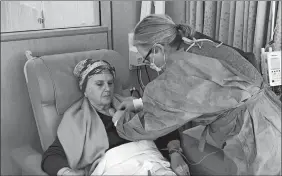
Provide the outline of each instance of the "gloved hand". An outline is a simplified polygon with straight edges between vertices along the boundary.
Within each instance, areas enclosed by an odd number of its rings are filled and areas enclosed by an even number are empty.
[[[179,140],[173,140],[169,142],[167,146],[168,149],[170,154],[171,163],[171,167],[174,172],[179,176],[180,175],[190,175],[189,168],[185,161],[180,153],[181,152],[182,152]]]
[[[126,110],[117,110],[113,116],[112,121],[114,124],[114,126],[116,126],[119,119],[124,115],[125,111]]]
[[[110,116],[112,116],[113,117],[116,111],[114,108],[110,108],[109,111]]]
[[[130,112],[134,112],[135,110],[135,108],[133,102],[133,98],[130,97],[130,98],[125,99],[117,108],[117,110],[124,110]]]

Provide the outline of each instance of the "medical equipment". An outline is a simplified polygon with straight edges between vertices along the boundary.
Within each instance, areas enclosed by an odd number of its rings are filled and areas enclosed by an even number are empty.
[[[265,52],[265,48],[262,48],[261,51],[262,67],[266,70],[263,70],[264,78],[269,84],[271,86],[277,86],[281,85],[281,51],[272,51],[272,47],[271,49],[270,47],[268,52]]]
[[[272,0],[271,5],[271,13],[270,11],[271,17],[271,28],[270,32],[271,32],[270,36],[270,40],[266,46],[264,47],[266,48],[261,48],[261,68],[263,77],[265,82],[267,82],[271,87],[272,85],[272,89],[275,93],[275,87],[273,86],[280,86],[281,84],[281,48],[280,51],[277,51],[277,48],[273,47],[274,39],[274,35],[276,27],[275,28],[276,8],[276,2]]]
[[[269,80],[270,86],[274,86],[281,85],[281,51],[277,51],[273,52],[268,52],[267,54],[268,72],[269,76]]]

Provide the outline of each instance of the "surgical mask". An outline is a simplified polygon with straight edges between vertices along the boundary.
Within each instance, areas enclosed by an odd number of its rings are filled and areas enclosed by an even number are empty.
[[[154,61],[154,57],[152,57],[153,61],[154,62],[150,62],[150,65],[149,65],[151,69],[156,70],[159,75],[159,72],[163,70],[166,64],[166,60],[165,55],[164,53],[164,64],[160,67],[157,66]],[[148,56],[149,56],[151,52],[150,50],[145,58],[146,60]],[[155,54],[155,48],[153,50],[154,52],[154,56]],[[156,45],[155,43],[154,46],[152,48]]]
[[[150,64],[150,68],[153,69],[159,73],[161,71],[162,71],[166,64],[166,60],[165,55],[164,53],[164,64],[160,67],[157,66],[154,62],[154,56],[153,58],[153,62],[151,63]],[[154,52],[155,54],[155,51]]]
[[[153,45],[153,46],[149,51],[145,57],[143,62],[145,63],[145,61],[149,62],[148,64],[149,65],[151,69],[155,70],[159,75],[159,72],[163,70],[166,65],[166,57],[164,53],[164,64],[160,67],[157,66],[154,62],[154,57],[152,58],[153,60],[153,62],[150,62],[149,61],[148,58],[152,51],[154,51],[154,56],[155,54],[155,48],[154,48],[157,43]],[[207,39],[197,39],[193,38],[193,40],[191,40],[185,37],[182,37],[183,42],[190,45],[186,50],[187,53],[192,46],[197,45],[200,49],[201,47],[202,46],[198,43],[206,42],[209,42],[216,43],[211,40]],[[222,41],[221,43],[216,46],[216,47],[220,47],[223,43]]]

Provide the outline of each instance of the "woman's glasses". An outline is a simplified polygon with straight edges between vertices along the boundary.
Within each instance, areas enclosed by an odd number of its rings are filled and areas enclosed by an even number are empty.
[[[146,56],[144,58],[143,63],[147,64],[151,64],[150,63],[149,57],[153,50],[153,48],[151,48],[148,52]]]

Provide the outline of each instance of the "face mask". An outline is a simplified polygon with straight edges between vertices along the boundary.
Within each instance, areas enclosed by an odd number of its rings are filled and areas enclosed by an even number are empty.
[[[150,68],[158,72],[159,72],[163,69],[161,68],[156,66],[155,63],[150,63]]]
[[[154,62],[154,57],[153,59],[153,63],[150,63],[150,68],[158,72],[159,75],[160,70],[161,72],[163,68],[164,68],[166,64],[165,53],[164,55],[164,64],[160,67],[157,66]],[[154,56],[155,54],[155,48],[154,50]]]

